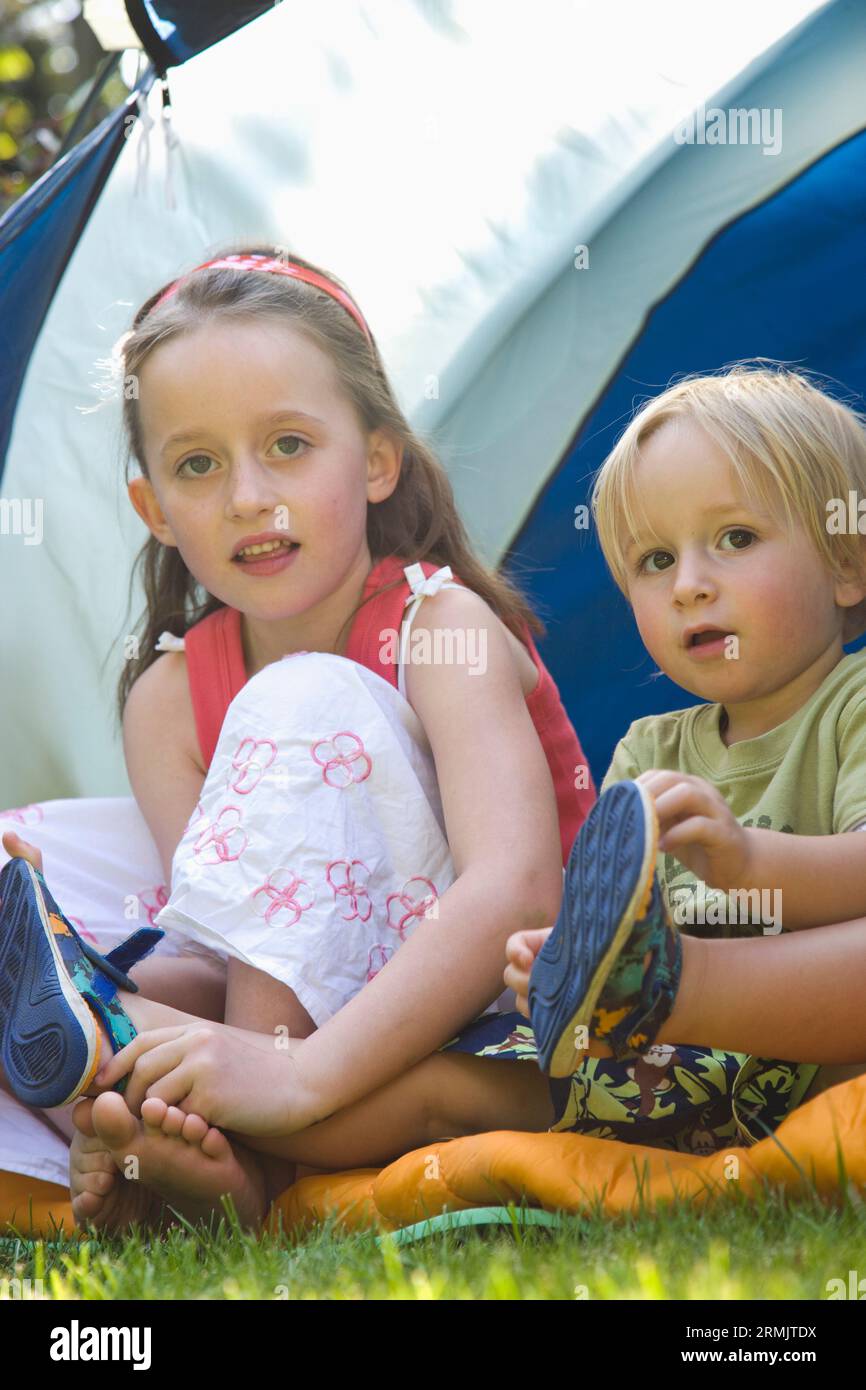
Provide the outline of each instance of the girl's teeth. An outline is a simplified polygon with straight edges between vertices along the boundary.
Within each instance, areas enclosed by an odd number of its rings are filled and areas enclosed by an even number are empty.
[[[294,543],[286,541],[278,541],[276,542],[260,543],[245,548],[238,553],[238,558],[244,558],[248,556],[254,556],[266,553],[271,553],[277,549],[284,548],[291,548]]]

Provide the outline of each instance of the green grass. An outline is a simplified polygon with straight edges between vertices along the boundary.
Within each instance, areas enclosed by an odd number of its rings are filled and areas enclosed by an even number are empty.
[[[811,1196],[791,1201],[771,1190],[753,1201],[732,1197],[700,1211],[685,1202],[626,1218],[604,1217],[598,1209],[588,1218],[568,1217],[560,1230],[494,1228],[493,1233],[445,1233],[403,1246],[368,1234],[342,1235],[327,1224],[297,1241],[285,1236],[258,1239],[240,1231],[230,1214],[207,1227],[176,1229],[160,1240],[134,1235],[121,1240],[80,1236],[35,1242],[23,1237],[0,1241],[0,1279],[40,1280],[46,1298],[97,1300],[114,1299],[538,1300],[557,1299],[824,1299],[829,1278],[847,1279],[849,1268],[866,1275],[866,1209],[850,1186],[847,1197],[834,1208]]]

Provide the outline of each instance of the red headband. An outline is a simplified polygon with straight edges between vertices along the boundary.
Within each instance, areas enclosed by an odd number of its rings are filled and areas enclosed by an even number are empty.
[[[288,275],[306,282],[324,291],[340,303],[355,320],[372,346],[372,336],[360,311],[346,293],[326,278],[314,271],[280,259],[272,258],[263,253],[252,253],[248,255],[233,254],[206,262],[194,268],[190,274],[205,268],[217,268],[262,271]],[[187,276],[183,276],[169,287],[153,305],[152,310],[175,294]]]

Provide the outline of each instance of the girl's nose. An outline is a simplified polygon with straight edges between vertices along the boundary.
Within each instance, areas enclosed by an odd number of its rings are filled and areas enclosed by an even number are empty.
[[[233,461],[228,475],[227,496],[227,508],[237,515],[261,512],[272,508],[284,499],[278,496],[275,490],[274,480],[269,471],[256,457],[238,455]]]

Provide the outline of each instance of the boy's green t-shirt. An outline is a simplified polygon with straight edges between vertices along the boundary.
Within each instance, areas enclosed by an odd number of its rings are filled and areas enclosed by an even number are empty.
[[[672,770],[703,777],[715,786],[741,824],[801,835],[839,834],[866,827],[866,651],[844,657],[800,709],[780,725],[762,735],[726,747],[719,731],[721,704],[705,704],[636,720],[616,747],[600,790],[651,769]],[[669,911],[683,933],[708,936],[752,936],[784,930],[784,905],[778,893],[731,896],[704,884],[673,855],[659,852],[657,869]],[[818,1068],[802,1065],[792,1106],[802,1099]],[[759,1059],[746,1059],[754,1067]]]
[[[848,832],[866,823],[866,651],[843,657],[805,704],[790,718],[765,734],[726,747],[719,731],[721,704],[704,704],[635,721],[617,745],[601,789],[654,768],[698,775],[713,783],[742,825],[810,836]],[[657,866],[668,908],[682,929],[697,935],[728,936],[760,934],[764,926],[779,926],[766,920],[756,899],[725,902],[726,893],[707,888],[672,854],[659,853]],[[772,896],[763,900],[772,909]],[[742,921],[749,907],[749,921]]]

